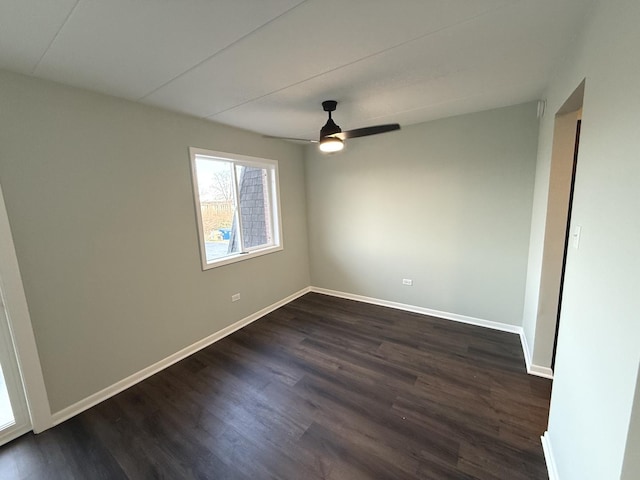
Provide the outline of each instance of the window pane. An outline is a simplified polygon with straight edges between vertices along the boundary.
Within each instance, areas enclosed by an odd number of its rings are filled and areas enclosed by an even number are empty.
[[[231,242],[236,208],[233,185],[233,163],[209,158],[196,157],[196,165],[202,223],[207,264],[230,254],[239,252],[239,248]]]
[[[278,165],[276,161],[221,152],[190,148],[195,203],[197,212],[198,229],[203,270],[229,264],[282,250],[281,235],[281,227],[278,196]]]
[[[266,168],[243,166],[237,165],[236,174],[238,183],[239,213],[242,230],[242,239],[246,250],[269,245],[273,243],[271,214],[271,207],[269,203],[269,186],[268,182],[269,176]]]

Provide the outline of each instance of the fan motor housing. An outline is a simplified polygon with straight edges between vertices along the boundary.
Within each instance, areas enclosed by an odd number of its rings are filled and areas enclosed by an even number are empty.
[[[330,118],[327,122],[322,128],[320,132],[320,136],[321,140],[324,137],[338,133],[342,131],[340,127]]]

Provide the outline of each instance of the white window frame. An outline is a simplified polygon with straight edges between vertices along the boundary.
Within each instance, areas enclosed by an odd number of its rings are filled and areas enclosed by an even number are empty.
[[[202,269],[207,270],[283,250],[282,229],[278,167],[278,162],[274,160],[191,147],[189,149],[193,190]],[[250,248],[238,253],[228,255],[214,260],[208,264],[206,254],[206,238],[203,224],[196,165],[196,157],[205,157],[215,160],[228,162],[232,164],[233,190],[235,198],[237,191],[236,166],[243,166],[263,168],[268,171],[268,189],[272,235],[272,241],[270,245]],[[238,220],[238,235],[242,246],[242,225]],[[236,197],[236,203],[240,209],[239,202]],[[239,215],[238,210],[234,215]]]

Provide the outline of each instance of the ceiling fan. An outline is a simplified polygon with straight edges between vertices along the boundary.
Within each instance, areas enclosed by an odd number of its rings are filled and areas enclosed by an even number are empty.
[[[336,109],[338,101],[333,100],[327,100],[322,102],[323,110],[328,113],[328,119],[325,125],[321,128],[319,140],[306,140],[282,137],[274,137],[289,140],[300,140],[315,143],[319,143],[319,149],[324,152],[329,153],[340,151],[344,148],[344,140],[354,138],[367,136],[384,133],[400,129],[400,125],[396,123],[365,127],[346,131],[342,131],[332,118],[332,114]]]

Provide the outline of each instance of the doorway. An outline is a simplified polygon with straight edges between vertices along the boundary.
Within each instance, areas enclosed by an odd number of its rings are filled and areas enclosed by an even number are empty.
[[[3,406],[2,423],[0,430],[0,445],[32,429],[36,433],[46,430],[53,425],[47,394],[23,285],[3,194],[0,186],[0,367],[2,371],[0,398]]]
[[[32,429],[31,426],[22,379],[19,368],[12,336],[3,300],[0,304],[0,446]]]
[[[543,251],[534,354],[540,367],[547,368],[552,375],[555,364],[556,352],[561,341],[560,326],[564,275],[569,247],[569,234],[575,179],[576,179],[580,128],[582,127],[582,110],[585,84],[584,80],[556,113],[555,118],[548,192]]]
[[[571,218],[573,203],[577,165],[581,126],[581,110],[576,123],[575,141],[572,168],[569,197],[563,254],[558,300],[558,307],[557,311],[554,341],[552,355],[551,369],[555,369],[555,364],[562,305],[562,301],[567,257],[571,227]]]

